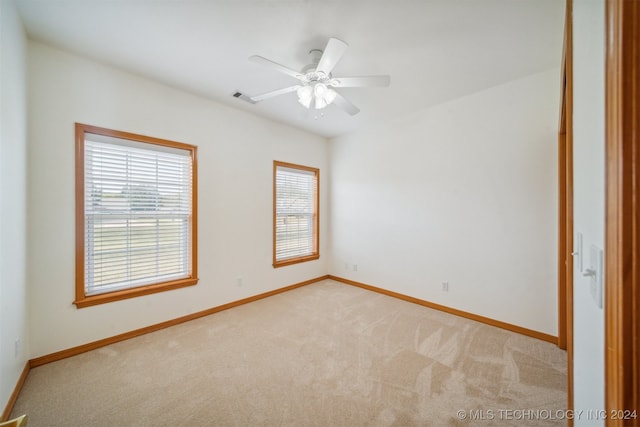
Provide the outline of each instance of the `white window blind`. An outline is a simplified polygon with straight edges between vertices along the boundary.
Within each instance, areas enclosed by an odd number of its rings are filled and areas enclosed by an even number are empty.
[[[317,212],[317,194],[318,184],[316,171],[288,167],[277,165],[275,179],[275,261],[280,261],[313,255],[317,252],[316,230]]]
[[[192,158],[189,150],[145,143],[86,133],[85,138],[84,188],[85,242],[85,294],[92,295],[185,278],[191,275]]]

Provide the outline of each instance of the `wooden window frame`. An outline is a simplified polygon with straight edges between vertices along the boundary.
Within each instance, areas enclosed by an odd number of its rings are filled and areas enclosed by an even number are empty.
[[[319,259],[320,255],[319,249],[320,237],[320,169],[291,163],[278,161],[274,161],[273,166],[273,267],[276,268]],[[313,249],[311,254],[293,258],[289,258],[281,260],[277,260],[276,255],[276,227],[277,215],[276,208],[277,192],[276,177],[278,167],[284,167],[292,169],[297,169],[302,171],[313,172],[315,176],[316,183],[314,203],[313,240]]]
[[[76,174],[75,191],[75,295],[75,304],[77,308],[81,308],[185,287],[196,285],[198,281],[197,264],[197,160],[197,146],[141,135],[83,124],[75,123],[75,146],[76,150],[75,161]],[[85,135],[88,133],[129,140],[142,143],[186,150],[191,153],[192,165],[192,194],[191,223],[191,269],[189,277],[176,280],[155,283],[132,288],[92,295],[86,295],[85,290],[85,175],[84,167],[85,159]]]

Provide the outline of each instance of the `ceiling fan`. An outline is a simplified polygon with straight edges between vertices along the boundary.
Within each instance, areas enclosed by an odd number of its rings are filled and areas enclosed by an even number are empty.
[[[315,48],[309,52],[312,59],[311,63],[304,67],[301,71],[297,71],[258,55],[251,56],[249,60],[272,68],[299,80],[298,84],[251,97],[251,101],[255,103],[277,96],[296,91],[299,103],[308,108],[321,109],[332,103],[352,116],[356,114],[361,110],[335,90],[336,88],[353,87],[377,87],[390,86],[390,77],[386,75],[351,77],[333,77],[332,71],[345,52],[348,47],[347,43],[335,38],[329,38],[324,51]]]

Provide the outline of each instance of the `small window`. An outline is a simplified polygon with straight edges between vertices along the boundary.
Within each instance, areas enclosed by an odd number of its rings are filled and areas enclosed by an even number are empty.
[[[273,266],[278,267],[311,260],[319,259],[319,169],[274,161],[274,255]]]
[[[75,303],[78,308],[197,284],[197,198],[196,147],[191,145],[101,128],[76,123],[76,298]]]

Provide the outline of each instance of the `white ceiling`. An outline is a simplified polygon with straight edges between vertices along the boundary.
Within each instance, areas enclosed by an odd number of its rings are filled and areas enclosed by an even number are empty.
[[[240,109],[327,137],[343,134],[383,119],[388,120],[508,81],[541,71],[560,66],[565,0],[146,0],[16,0],[29,37],[188,91]],[[321,115],[298,104],[294,92],[253,105],[231,96],[236,91],[254,95],[295,84],[295,79],[247,60],[249,56],[257,54],[297,70],[309,63],[308,50],[324,47],[330,36],[348,42],[349,48],[333,71],[334,76],[390,74],[391,86],[387,88],[344,88],[339,91],[362,110],[357,116],[350,116],[334,106],[326,107]]]

